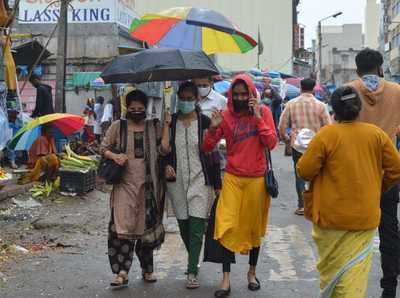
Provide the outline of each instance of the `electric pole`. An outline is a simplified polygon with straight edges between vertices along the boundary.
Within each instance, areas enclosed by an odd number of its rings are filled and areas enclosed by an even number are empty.
[[[58,113],[66,113],[65,96],[65,81],[66,73],[67,51],[67,38],[68,16],[68,6],[69,0],[60,0],[60,16],[58,22],[58,28],[57,51],[56,79],[56,82],[55,111]]]
[[[321,84],[322,80],[322,25],[320,20],[318,23],[318,72],[317,79]]]

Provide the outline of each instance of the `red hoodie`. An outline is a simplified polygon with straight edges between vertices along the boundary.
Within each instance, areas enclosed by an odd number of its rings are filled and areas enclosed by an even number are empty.
[[[253,98],[257,98],[257,93],[256,88],[252,80],[248,75],[243,74],[235,77],[228,93],[228,110],[222,113],[223,121],[217,129],[210,129],[207,133],[203,145],[203,149],[206,153],[212,151],[222,137],[226,139],[227,153],[227,165],[225,169],[228,173],[241,177],[264,177],[267,167],[265,151],[267,148],[271,150],[276,146],[278,140],[272,115],[268,107],[262,106],[262,117],[260,120],[253,115],[239,115],[233,111],[232,86],[239,80],[245,82]]]

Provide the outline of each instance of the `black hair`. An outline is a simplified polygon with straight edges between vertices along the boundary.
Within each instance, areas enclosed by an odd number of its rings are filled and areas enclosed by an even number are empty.
[[[251,93],[249,86],[248,87],[247,82],[241,79],[239,79],[235,81],[231,86],[232,92],[233,90],[236,86],[240,84],[244,85],[249,93]]]
[[[32,82],[36,80],[40,81],[41,79],[39,76],[33,73],[32,73],[29,79],[30,82]]]
[[[178,93],[177,91],[178,96],[180,96],[182,92],[187,91],[191,91],[189,92],[193,93],[196,98],[198,97],[198,89],[196,85],[193,82],[189,81],[185,81],[179,86]]]
[[[141,102],[146,108],[147,106],[148,100],[147,95],[143,92],[137,89],[130,92],[126,95],[126,104],[127,108],[133,101]]]
[[[308,78],[301,80],[301,90],[303,91],[310,92],[314,90],[316,83],[317,82],[313,79],[311,78]]]
[[[356,90],[352,87],[348,86],[344,86],[337,89],[332,95],[331,100],[331,104],[337,121],[351,121],[355,120],[358,116],[361,110],[362,106],[361,100]]]
[[[359,52],[356,57],[355,60],[357,68],[357,70],[361,75],[369,73],[374,71],[378,69],[382,66],[383,62],[383,58],[382,54],[378,51],[370,49],[371,48],[366,48]]]
[[[105,100],[103,96],[97,96],[96,99],[96,103],[98,103],[103,104]]]

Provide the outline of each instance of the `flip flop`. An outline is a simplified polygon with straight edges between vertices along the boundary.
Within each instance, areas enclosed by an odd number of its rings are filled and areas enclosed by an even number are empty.
[[[248,287],[249,290],[252,291],[256,291],[260,290],[261,286],[259,281],[255,276],[256,283],[254,282],[249,282]]]
[[[200,287],[200,284],[197,278],[195,277],[193,278],[188,278],[187,281],[186,288],[189,289],[196,289]]]
[[[111,290],[118,290],[123,289],[128,287],[129,279],[120,275],[118,275],[114,281],[110,283],[110,286]]]
[[[146,277],[146,273],[142,273],[142,280],[147,283],[153,283],[157,282],[157,278],[155,278],[152,274],[150,278]]]

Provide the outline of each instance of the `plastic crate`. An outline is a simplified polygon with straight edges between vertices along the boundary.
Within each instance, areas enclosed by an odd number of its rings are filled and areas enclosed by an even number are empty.
[[[81,193],[85,193],[91,191],[95,189],[96,179],[96,170],[92,169],[85,171],[75,171],[61,168],[59,171],[60,181],[60,192]]]

